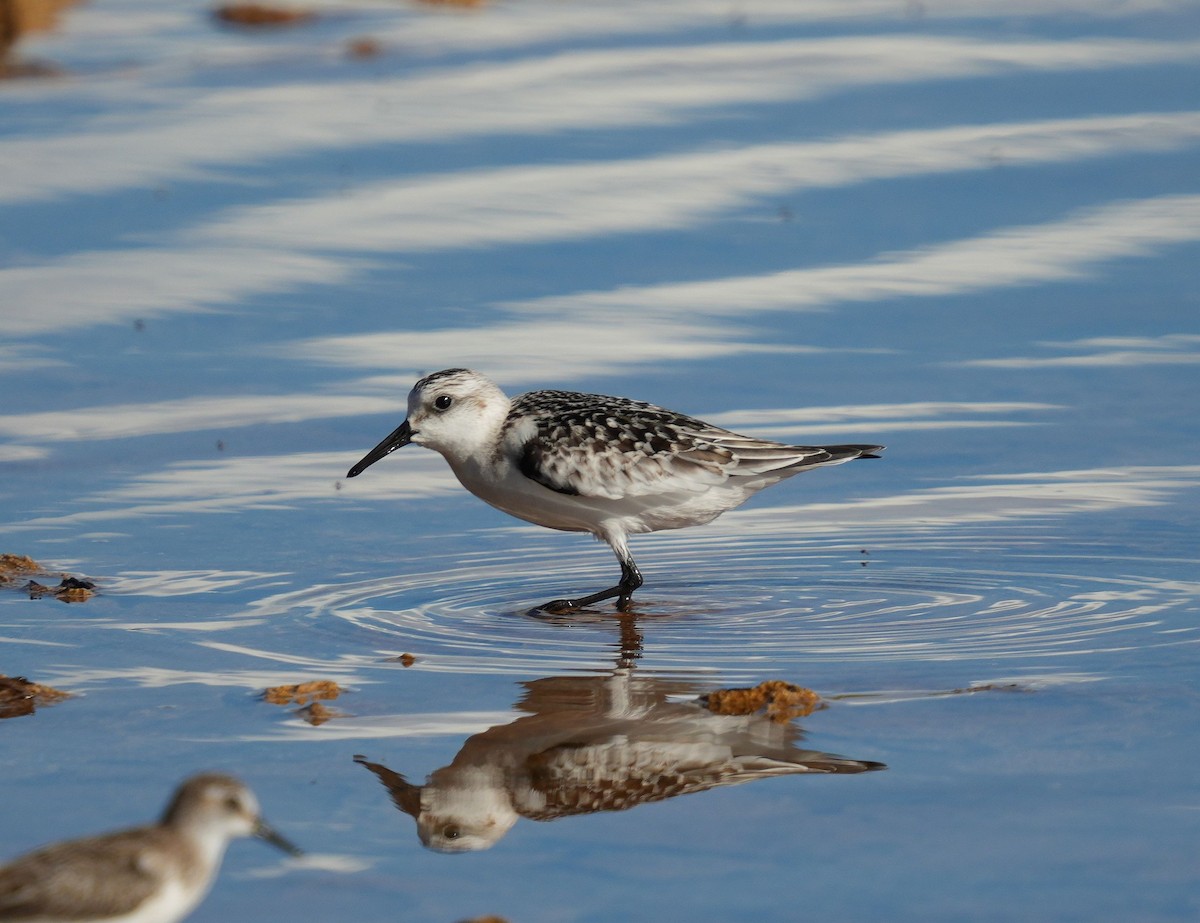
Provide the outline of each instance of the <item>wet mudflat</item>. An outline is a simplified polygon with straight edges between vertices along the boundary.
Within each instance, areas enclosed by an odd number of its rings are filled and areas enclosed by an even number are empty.
[[[0,83],[0,549],[43,566],[0,583],[0,673],[69,693],[0,721],[4,857],[47,841],[151,820],[177,781],[208,768],[243,777],[307,858],[289,860],[240,842],[195,920],[457,920],[491,913],[516,921],[791,919],[801,914],[894,920],[1192,920],[1200,909],[1197,635],[1200,618],[1197,240],[1200,234],[1200,18],[1188,5],[954,3],[514,4],[461,8],[335,3],[282,27],[239,28],[205,7],[116,0],[60,10],[56,29],[23,35],[7,52],[21,77]],[[463,492],[437,456],[409,446],[350,482],[345,470],[404,417],[407,389],[423,372],[473,366],[510,391],[559,386],[646,399],[743,432],[799,443],[886,442],[885,459],[806,473],[703,528],[632,539],[646,582],[626,618],[604,607],[570,617],[530,618],[531,604],[609,585],[617,570],[603,545],[512,521]],[[703,697],[775,679],[816,691],[822,708],[717,715]],[[79,602],[58,592],[67,576],[95,585]]]

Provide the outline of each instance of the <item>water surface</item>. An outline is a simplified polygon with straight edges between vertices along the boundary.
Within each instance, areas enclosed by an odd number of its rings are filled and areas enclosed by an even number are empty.
[[[6,852],[152,817],[180,777],[212,767],[245,777],[275,825],[315,856],[298,864],[240,842],[196,920],[454,920],[490,913],[521,922],[651,919],[1192,920],[1200,910],[1197,682],[1200,327],[1194,280],[1200,219],[1200,21],[1190,3],[968,2],[513,3],[470,10],[331,2],[309,24],[270,32],[218,28],[205,5],[106,0],[66,11],[56,31],[25,37],[12,54],[54,64],[62,76],[0,83],[0,547],[97,582],[99,596],[72,606],[0,588],[0,670],[72,691],[76,698],[2,724]],[[533,604],[612,583],[616,561],[592,540],[523,526],[467,496],[435,455],[409,447],[350,482],[344,471],[402,419],[408,387],[423,372],[465,364],[509,388],[566,387],[645,398],[747,433],[803,443],[886,442],[886,458],[808,473],[703,528],[632,540],[647,582],[629,619],[602,608],[568,620],[530,617]],[[815,688],[829,706],[788,722],[708,716],[696,696],[770,678]],[[424,848],[408,812],[418,789],[439,808],[498,824],[458,856]],[[259,699],[264,687],[321,678],[345,686],[321,725]],[[797,773],[800,752],[887,766],[870,772]],[[761,770],[733,780],[734,758]]]

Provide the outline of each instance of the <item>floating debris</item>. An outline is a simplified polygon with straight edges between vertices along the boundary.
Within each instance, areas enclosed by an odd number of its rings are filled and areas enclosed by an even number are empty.
[[[0,554],[0,586],[10,586],[20,584],[20,588],[28,592],[30,599],[36,599],[51,596],[68,603],[85,601],[95,595],[96,585],[91,581],[66,574],[60,574],[60,582],[57,586],[47,585],[37,580],[29,579],[30,575],[50,576],[49,570],[28,556],[9,554]]]
[[[31,599],[37,599],[46,596],[51,596],[68,603],[85,601],[95,595],[95,584],[89,581],[69,576],[65,576],[58,586],[47,586],[31,579],[24,587]]]
[[[810,689],[794,685],[781,680],[767,680],[754,687],[719,689],[702,696],[699,701],[713,713],[723,715],[749,715],[763,710],[772,721],[783,723],[798,717],[803,717],[824,706],[819,695]]]
[[[282,705],[294,704],[305,705],[321,700],[332,700],[338,698],[343,690],[336,682],[329,680],[315,680],[292,685],[282,685],[267,688],[262,695],[263,699],[271,704]]]
[[[69,698],[71,694],[40,684],[32,682],[24,677],[10,677],[0,674],[0,719],[11,718],[33,714],[37,707],[51,704]]]
[[[294,25],[312,21],[316,14],[309,10],[286,7],[280,7],[249,3],[234,3],[220,6],[213,11],[213,17],[223,23],[256,28]]]
[[[283,685],[267,688],[263,693],[262,698],[269,703],[277,705],[287,705],[294,704],[303,706],[293,713],[315,727],[337,717],[345,717],[345,713],[325,706],[321,702],[337,699],[344,690],[335,682],[330,680],[315,680],[292,685]]]
[[[0,585],[14,581],[13,575],[36,574],[41,574],[46,572],[44,568],[31,558],[27,556],[6,553],[0,555]]]

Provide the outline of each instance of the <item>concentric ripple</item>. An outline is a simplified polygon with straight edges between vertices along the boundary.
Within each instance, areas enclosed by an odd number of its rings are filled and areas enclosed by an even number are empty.
[[[1097,546],[1073,548],[1025,533],[999,538],[993,529],[985,537],[964,535],[874,544],[870,552],[854,544],[835,547],[771,537],[713,549],[703,537],[671,537],[645,545],[647,585],[638,593],[633,621],[648,659],[661,668],[747,672],[763,665],[827,662],[1030,660],[1066,658],[1200,642],[1200,583],[1163,575],[1196,572],[1189,562],[1123,556]],[[268,597],[251,606],[255,615],[315,618],[328,631],[333,617],[381,657],[412,651],[432,670],[512,673],[596,668],[618,644],[618,620],[611,606],[555,618],[529,611],[539,603],[575,591],[594,591],[616,574],[605,551],[589,546],[522,547],[519,538],[502,551],[466,555],[456,568],[322,586]]]

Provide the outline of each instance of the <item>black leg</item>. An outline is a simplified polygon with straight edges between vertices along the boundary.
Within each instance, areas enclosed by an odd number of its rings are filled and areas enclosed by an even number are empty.
[[[598,602],[617,597],[616,607],[623,612],[629,608],[633,592],[643,585],[643,579],[632,557],[621,558],[621,580],[617,585],[593,594],[577,599],[562,599],[554,600],[537,608],[541,611],[551,613],[558,613],[576,609],[585,608]]]

